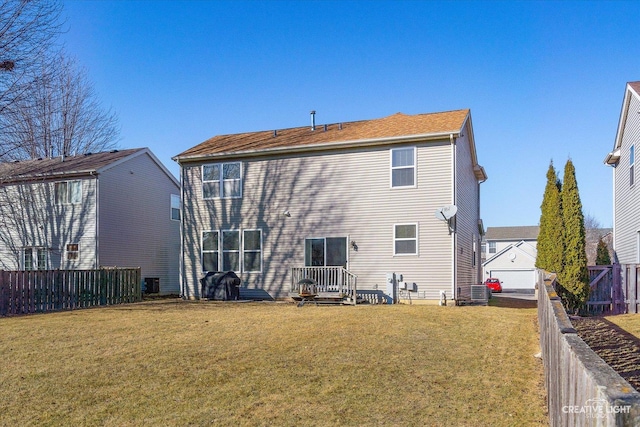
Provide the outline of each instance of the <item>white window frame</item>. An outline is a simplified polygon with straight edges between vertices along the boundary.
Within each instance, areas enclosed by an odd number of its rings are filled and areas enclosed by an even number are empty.
[[[242,162],[226,162],[222,163],[215,163],[202,165],[201,169],[202,183],[202,199],[207,200],[233,198],[242,198],[243,187],[242,172]],[[224,176],[224,165],[238,165],[239,169],[239,178],[225,179]],[[239,185],[239,194],[228,196],[225,193],[225,182],[235,182],[237,181]],[[217,183],[218,187],[218,197],[205,197],[205,192],[204,188],[206,184],[210,184],[213,183]],[[219,176],[217,180],[205,180],[205,167],[217,167],[219,170]]]
[[[219,267],[221,267],[221,271],[233,271],[237,273],[241,272],[241,250],[242,246],[241,237],[242,234],[240,229],[230,229],[226,230],[221,230],[220,235],[220,253],[221,257]],[[225,249],[224,244],[224,233],[233,233],[237,234],[238,238],[238,249]],[[238,253],[238,268],[236,269],[225,268],[224,257],[225,253]]]
[[[82,203],[82,180],[70,180],[68,181],[60,181],[54,183],[54,196],[56,205],[73,205]],[[60,192],[59,187],[64,186],[64,192],[63,196],[64,200],[58,200],[61,198],[59,196]],[[79,191],[74,191],[74,187],[77,184]]]
[[[24,247],[22,250],[22,254],[23,270],[34,271],[43,270],[47,270],[49,263],[49,255],[47,250],[43,247]],[[27,268],[27,251],[30,251],[31,255],[31,268]],[[41,259],[41,253],[45,258]],[[41,265],[41,261],[42,260],[45,265]]]
[[[176,194],[171,194],[170,197],[170,202],[171,206],[170,213],[170,219],[174,221],[180,221],[181,217],[181,207],[180,196]],[[177,217],[174,217],[174,214],[177,214]]]
[[[248,273],[261,273],[263,264],[263,248],[262,233],[262,229],[242,229],[241,250],[241,268],[243,272]],[[259,232],[259,249],[246,249],[245,246],[245,232]],[[245,261],[245,253],[259,253],[259,258],[260,266],[258,270],[250,270],[246,268]]]
[[[79,262],[80,258],[80,247],[79,243],[70,243],[65,245],[65,259],[70,262]],[[70,246],[75,246],[75,250],[70,250]],[[70,255],[75,253],[75,257],[73,259]]]
[[[497,248],[496,241],[488,241],[487,244],[488,252],[489,254],[493,254],[497,253]]]
[[[256,228],[248,228],[246,229],[209,230],[202,231],[201,238],[201,270],[206,273],[210,270],[204,270],[204,253],[215,253],[218,267],[218,271],[229,271],[224,264],[224,253],[237,253],[239,258],[237,270],[231,270],[237,273],[261,273],[263,269],[263,234],[262,229]],[[260,234],[260,249],[245,249],[245,232],[257,232]],[[244,258],[245,253],[259,253],[260,266],[260,270],[250,270],[246,269]],[[238,233],[239,245],[238,250],[234,249],[225,249],[223,246],[224,242],[223,233]],[[204,250],[204,233],[217,233],[217,250]]]
[[[205,269],[204,260],[206,253],[216,253],[216,259],[219,272],[220,268],[220,230],[203,230],[201,234],[201,268],[203,272],[211,271]],[[204,250],[204,241],[205,233],[216,233],[217,237],[217,250]]]
[[[323,240],[323,265],[318,267],[338,267],[338,265],[327,265],[328,250],[327,239],[345,239],[345,260],[348,267],[349,263],[349,257],[350,253],[349,249],[350,235],[328,235],[330,236],[318,237],[308,237],[304,239],[304,261],[305,267],[313,267],[313,265],[307,265],[307,257],[308,253],[307,248],[307,240]]]
[[[417,149],[414,145],[414,147],[399,147],[390,149],[390,188],[394,189],[413,188],[417,188]],[[408,150],[413,149],[413,165],[407,166],[406,165],[400,166],[393,166],[393,152],[403,150]],[[401,170],[403,169],[413,169],[413,184],[409,185],[393,185],[393,172],[396,170]]]
[[[418,223],[398,223],[393,225],[393,256],[419,256],[419,240],[418,238],[419,234],[419,230]],[[415,253],[400,253],[396,252],[396,243],[402,241],[415,241]],[[415,238],[400,238],[396,237],[397,227],[400,226],[415,226]]]
[[[631,145],[630,149],[629,150],[630,155],[629,160],[629,168],[630,186],[633,186],[635,182],[634,166],[635,162],[635,145]]]

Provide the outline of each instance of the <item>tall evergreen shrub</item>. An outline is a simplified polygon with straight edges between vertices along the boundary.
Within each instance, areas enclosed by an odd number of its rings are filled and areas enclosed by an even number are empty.
[[[611,265],[611,259],[610,254],[608,248],[606,244],[601,237],[598,242],[596,256],[595,265]]]
[[[584,305],[589,296],[589,289],[586,250],[586,242],[583,211],[576,179],[574,166],[571,160],[568,160],[565,166],[561,193],[564,253],[563,254],[563,265],[558,275],[560,285],[565,291],[561,295],[565,301],[565,306],[568,310],[576,312]]]
[[[562,242],[563,236],[562,230],[561,199],[560,195],[561,185],[552,161],[550,163],[547,174],[547,181],[541,207],[540,227],[537,244],[537,250],[536,267],[552,272],[559,272],[562,266],[563,252],[563,246]]]

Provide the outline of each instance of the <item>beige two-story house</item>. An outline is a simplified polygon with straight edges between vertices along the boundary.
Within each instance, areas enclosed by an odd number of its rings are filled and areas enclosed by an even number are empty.
[[[180,164],[182,187],[182,224],[181,293],[186,298],[200,298],[199,279],[210,271],[235,271],[242,280],[241,295],[286,298],[292,285],[292,272],[298,268],[338,270],[339,276],[357,277],[357,292],[387,294],[389,273],[395,273],[407,287],[405,294],[415,301],[438,300],[442,291],[451,299],[456,296],[458,286],[479,283],[481,279],[480,246],[482,227],[480,216],[480,184],[488,178],[478,163],[470,110],[458,110],[428,114],[407,115],[399,113],[379,119],[317,125],[312,111],[311,126],[216,136],[173,157]],[[456,213],[447,222],[437,211],[456,205]]]
[[[94,269],[102,267],[139,267],[148,290],[167,294],[178,293],[180,212],[179,182],[152,153],[148,148],[140,148],[53,158],[0,163],[0,268],[7,270],[65,270]]]

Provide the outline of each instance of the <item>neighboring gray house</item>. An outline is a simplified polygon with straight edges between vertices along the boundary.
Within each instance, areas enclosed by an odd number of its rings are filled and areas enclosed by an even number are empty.
[[[504,290],[527,290],[531,291],[535,290],[536,274],[535,262],[537,254],[537,239],[539,231],[539,226],[517,226],[515,227],[488,227],[484,238],[483,247],[483,281],[490,277],[500,279]]]
[[[622,264],[640,264],[640,187],[639,177],[635,172],[635,153],[640,147],[640,82],[627,83],[617,131],[613,149],[605,158],[605,163],[613,167],[613,247],[615,260]]]
[[[411,293],[412,301],[437,300],[441,290],[451,299],[457,290],[456,285],[478,283],[481,279],[479,246],[483,230],[480,215],[479,185],[487,178],[483,168],[478,164],[469,109],[431,114],[407,115],[399,113],[379,119],[316,126],[312,111],[312,126],[216,136],[174,157],[181,167],[183,228],[182,233],[182,294],[184,298],[200,298],[199,280],[207,271],[234,270],[243,280],[241,295],[286,298],[291,287],[293,267],[328,268],[336,265],[357,277],[357,288],[361,292],[385,293],[387,273],[395,272],[416,289]],[[447,223],[436,218],[435,212],[448,205],[457,205],[457,213],[451,222],[451,232]]]
[[[158,284],[160,293],[178,293],[180,210],[178,181],[147,148],[141,148],[45,159],[38,159],[0,164],[0,269],[93,269],[102,266],[141,267],[141,277],[149,282]]]

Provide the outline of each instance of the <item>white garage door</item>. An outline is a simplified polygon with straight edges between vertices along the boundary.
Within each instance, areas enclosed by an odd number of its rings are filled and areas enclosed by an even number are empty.
[[[491,278],[497,278],[502,282],[502,286],[504,290],[515,289],[519,290],[522,289],[528,289],[532,290],[535,289],[535,270],[491,270]]]

